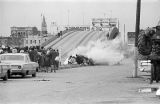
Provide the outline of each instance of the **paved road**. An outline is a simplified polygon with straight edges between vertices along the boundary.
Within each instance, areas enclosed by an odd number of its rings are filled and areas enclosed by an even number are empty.
[[[96,66],[82,67],[70,69],[65,69],[57,71],[57,73],[38,73],[37,77],[33,78],[30,76],[23,78],[18,77],[10,79],[6,82],[0,80],[0,104],[159,104],[160,100],[155,96],[155,92],[151,93],[138,93],[138,89],[142,87],[155,86],[160,86],[157,84],[150,85],[146,78],[142,78],[142,73],[139,78],[131,78],[132,74],[133,66],[133,62],[129,59],[130,60],[123,61],[121,65],[109,66]]]

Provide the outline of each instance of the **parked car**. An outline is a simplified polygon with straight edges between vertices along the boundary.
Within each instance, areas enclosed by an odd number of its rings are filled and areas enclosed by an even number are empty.
[[[0,62],[1,60],[0,67],[4,68],[2,67],[7,66],[9,67],[6,68],[8,77],[11,77],[13,75],[22,75],[22,77],[25,77],[27,75],[32,75],[32,77],[36,77],[36,70],[39,66],[38,67],[38,63],[34,62],[31,62],[29,55],[25,53],[4,53],[6,54],[1,54],[0,57]]]
[[[151,60],[139,60],[138,65],[139,63],[138,67],[141,72],[151,72]]]

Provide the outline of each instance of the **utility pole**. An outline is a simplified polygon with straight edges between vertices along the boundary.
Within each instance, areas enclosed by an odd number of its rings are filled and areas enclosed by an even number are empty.
[[[124,45],[125,43],[125,23],[124,25]]]
[[[68,28],[69,26],[69,17],[70,11],[68,9]]]
[[[111,13],[111,19],[112,17],[112,10],[110,11]]]
[[[83,26],[84,24],[84,12],[83,14]]]
[[[138,51],[137,47],[138,43],[138,38],[140,27],[140,16],[141,4],[141,0],[137,0],[137,4],[136,17],[136,21],[135,34],[135,53],[134,51],[135,55],[135,68],[133,72],[133,77],[136,78],[138,74],[138,70],[137,72],[138,66],[138,60],[137,62],[138,58],[137,54],[138,56]]]
[[[117,25],[119,31],[119,26],[120,28],[119,24],[120,25],[119,23],[119,18],[118,21],[118,27]]]

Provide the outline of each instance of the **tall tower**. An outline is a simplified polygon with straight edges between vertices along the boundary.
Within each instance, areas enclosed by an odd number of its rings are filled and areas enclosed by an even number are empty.
[[[42,34],[47,34],[47,26],[44,15],[43,16],[41,28]]]

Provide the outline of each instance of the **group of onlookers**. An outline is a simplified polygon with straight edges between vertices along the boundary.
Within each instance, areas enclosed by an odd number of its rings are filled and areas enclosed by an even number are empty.
[[[1,51],[0,52],[3,53],[28,53],[31,60],[31,61],[36,62],[39,64],[39,69],[36,71],[54,72],[52,71],[56,72],[56,70],[58,70],[60,62],[59,59],[59,53],[58,49],[56,50],[51,48],[47,49],[47,50],[42,47],[36,48],[38,47],[31,47],[27,48],[25,47],[23,48],[16,48],[10,49],[12,48],[7,48]],[[68,64],[72,64],[87,65],[94,65],[94,61],[92,59],[85,56],[76,54],[75,56],[70,56],[68,59]]]
[[[58,71],[59,65],[59,51],[57,50],[55,50],[51,48],[47,50],[45,50],[42,46],[41,50],[37,51],[36,49],[32,48],[31,49],[29,52],[28,51],[31,61],[36,62],[38,62],[39,66],[39,71],[42,71],[49,72],[50,69],[50,72],[54,72],[52,71],[56,72],[57,69]]]
[[[56,72],[57,69],[58,71],[59,66],[60,62],[59,64],[59,52],[57,48],[57,50],[51,49],[53,48],[47,49],[47,50],[42,47],[38,48],[37,47],[33,47],[25,48],[27,47],[21,48],[8,48],[10,47],[1,49],[0,53],[1,52],[2,53],[28,53],[31,61],[36,62],[39,64],[39,69],[37,71],[54,72],[52,71]]]

